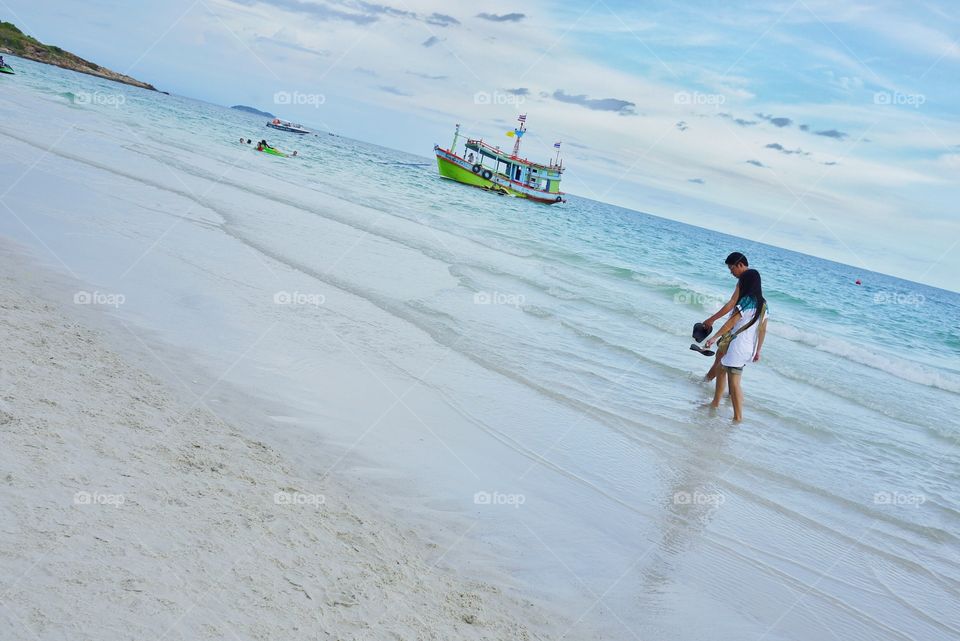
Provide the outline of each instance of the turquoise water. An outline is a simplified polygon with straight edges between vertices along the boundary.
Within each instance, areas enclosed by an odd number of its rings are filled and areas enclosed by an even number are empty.
[[[149,173],[128,169],[142,183],[180,192],[185,177],[215,181],[233,200],[221,209],[231,236],[274,260],[368,303],[463,360],[463,369],[424,383],[500,442],[581,481],[591,495],[554,518],[592,520],[620,545],[641,540],[656,546],[633,583],[623,583],[616,611],[649,638],[699,639],[711,626],[685,628],[688,609],[710,602],[717,616],[743,621],[739,638],[755,638],[777,619],[752,572],[789,587],[784,598],[807,592],[820,623],[802,622],[804,610],[793,612],[775,638],[823,638],[826,629],[839,629],[844,639],[935,638],[960,634],[960,619],[945,611],[960,593],[958,550],[960,458],[956,412],[960,398],[960,294],[951,292],[571,195],[566,205],[548,207],[485,193],[440,179],[430,152],[434,143],[448,144],[451,131],[438,131],[417,156],[323,132],[303,138],[266,129],[263,118],[181,97],[153,94],[14,59],[18,95],[0,101],[7,135],[20,135],[8,125],[34,100],[38,111],[161,167]],[[732,251],[743,251],[762,275],[772,317],[762,360],[745,368],[745,424],[732,430],[729,405],[713,416],[701,408],[711,390],[699,382],[710,361],[688,350],[690,328],[725,303],[735,285],[722,260]],[[317,228],[338,224],[377,241],[361,270],[339,270]],[[588,557],[568,563],[602,590],[620,570],[615,559]],[[300,153],[296,159],[270,158],[239,146],[240,136]],[[79,254],[91,277],[123,287],[115,271]],[[676,499],[678,492],[700,492],[723,501],[691,506]],[[139,312],[157,330],[173,333],[144,302]],[[0,231],[25,243],[35,242],[9,219]],[[274,202],[276,209],[245,211],[247,202]],[[89,166],[111,165],[111,158],[90,153]],[[471,387],[471,371],[497,383]],[[58,248],[55,229],[45,241]]]

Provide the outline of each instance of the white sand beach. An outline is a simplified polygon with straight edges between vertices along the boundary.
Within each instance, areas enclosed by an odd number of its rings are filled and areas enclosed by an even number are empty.
[[[0,400],[0,466],[3,501],[0,505],[0,611],[6,630],[0,637],[23,639],[539,639],[561,633],[560,620],[537,605],[443,565],[444,550],[421,532],[406,529],[377,513],[377,504],[362,489],[309,475],[269,445],[251,437],[121,359],[92,331],[28,291],[5,271],[0,281],[0,311],[3,396]],[[19,258],[5,251],[3,264]]]

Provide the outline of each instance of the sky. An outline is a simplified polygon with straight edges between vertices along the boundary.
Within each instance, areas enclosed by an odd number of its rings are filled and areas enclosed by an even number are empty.
[[[950,2],[850,2],[839,0],[773,0],[765,2],[635,2],[616,0],[477,2],[426,0],[174,0],[143,2],[131,0],[0,0],[0,16],[38,39],[177,94],[225,105],[246,104],[320,129],[429,157],[435,142],[449,147],[455,123],[467,134],[505,145],[519,113],[528,115],[522,154],[540,162],[553,157],[553,143],[561,141],[567,192],[960,292],[960,15]]]

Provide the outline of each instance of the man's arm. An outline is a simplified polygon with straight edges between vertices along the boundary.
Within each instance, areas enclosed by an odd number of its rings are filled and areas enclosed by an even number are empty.
[[[719,310],[713,315],[706,319],[703,324],[709,327],[712,326],[714,321],[730,312],[734,308],[739,297],[739,283],[738,283],[729,301]]]
[[[710,338],[705,343],[705,347],[709,348],[716,341],[724,334],[732,330],[736,322],[741,316],[740,312],[738,311],[730,317],[718,331]]]

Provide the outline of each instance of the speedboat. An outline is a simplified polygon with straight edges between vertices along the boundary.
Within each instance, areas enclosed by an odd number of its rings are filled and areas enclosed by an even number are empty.
[[[265,125],[267,126],[282,131],[299,134],[309,134],[311,132],[299,124],[292,123],[288,121],[283,121],[279,119],[275,119]]]

